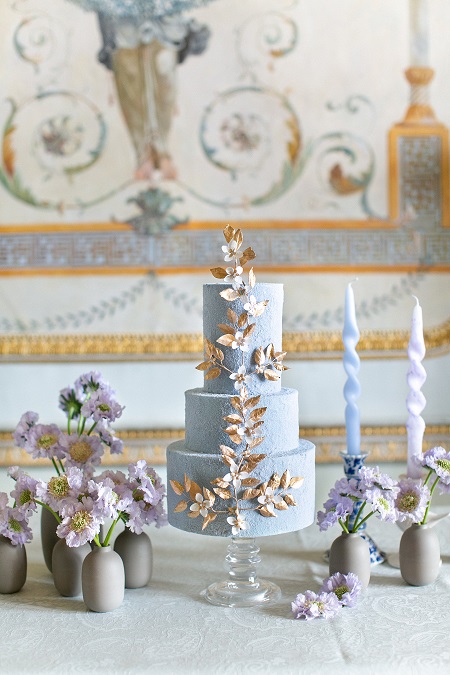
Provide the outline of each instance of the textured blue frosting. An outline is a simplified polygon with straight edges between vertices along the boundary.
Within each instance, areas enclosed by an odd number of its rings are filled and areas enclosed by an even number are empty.
[[[276,472],[281,476],[287,468],[293,476],[300,476],[305,479],[301,488],[289,490],[298,504],[283,511],[275,511],[278,517],[265,517],[254,511],[245,511],[245,518],[249,526],[247,530],[240,531],[238,537],[257,537],[299,530],[313,523],[315,516],[315,447],[310,441],[300,440],[300,444],[295,449],[266,457],[251,474],[262,482],[266,481]],[[210,481],[227,473],[228,468],[217,455],[191,452],[187,449],[184,441],[178,441],[169,445],[167,452],[168,475],[171,479],[183,483],[185,473],[201,487],[212,488]],[[168,509],[169,523],[180,530],[206,535],[227,537],[231,536],[231,527],[226,520],[227,514],[221,514],[202,531],[203,517],[188,518],[189,509],[177,514],[174,509],[183,497],[176,494],[169,483],[168,490]],[[218,509],[226,509],[231,503],[217,498],[214,506]],[[245,506],[253,506],[258,502],[241,502]]]
[[[230,403],[230,396],[226,394],[213,394],[206,392],[201,388],[185,391],[186,447],[196,452],[215,454],[220,454],[219,445],[230,445],[230,437],[223,431],[230,424],[223,420],[224,417],[236,412]],[[297,447],[299,439],[298,416],[298,391],[293,389],[282,388],[279,392],[261,395],[260,401],[257,407],[266,407],[267,409],[263,417],[264,423],[260,429],[260,435],[264,437],[264,441],[258,448],[258,452],[269,454],[277,453]]]
[[[226,311],[229,307],[239,315],[243,312],[241,299],[229,302],[220,296],[220,292],[228,288],[233,288],[230,284],[215,283],[203,285],[203,328],[204,336],[211,342],[222,350],[225,356],[224,363],[231,372],[236,372],[242,364],[242,355],[247,373],[254,369],[253,353],[259,347],[265,348],[272,342],[276,351],[282,351],[282,321],[283,299],[283,284],[257,283],[252,292],[258,302],[268,300],[269,302],[263,314],[255,319],[251,317],[251,323],[256,323],[256,328],[249,340],[249,352],[244,353],[239,349],[234,350],[230,347],[224,347],[215,341],[224,334],[217,326],[222,323],[229,324]],[[235,394],[234,381],[230,379],[228,372],[222,372],[218,378],[204,381],[204,390],[211,393],[224,393]],[[279,391],[281,387],[281,382],[265,380],[264,376],[254,374],[247,386],[250,395]]]

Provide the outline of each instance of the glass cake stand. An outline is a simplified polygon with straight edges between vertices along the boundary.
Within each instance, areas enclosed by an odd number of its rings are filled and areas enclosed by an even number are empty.
[[[232,537],[227,549],[227,554],[225,558],[225,567],[229,570],[227,579],[212,584],[202,592],[202,596],[211,604],[228,607],[252,607],[276,603],[281,597],[281,590],[277,585],[269,581],[257,578],[257,568],[261,560],[259,554],[260,550],[253,538]]]

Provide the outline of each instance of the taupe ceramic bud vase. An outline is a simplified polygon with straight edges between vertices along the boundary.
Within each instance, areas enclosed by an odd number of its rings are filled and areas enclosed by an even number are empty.
[[[123,562],[125,573],[125,587],[130,589],[144,587],[149,583],[152,574],[153,564],[153,555],[151,541],[147,534],[143,532],[139,534],[134,533],[126,527],[118,536],[114,544],[114,549],[120,556]]]
[[[58,523],[56,519],[50,511],[46,508],[42,506],[41,513],[41,544],[45,563],[49,571],[52,572],[52,556],[53,548],[59,540],[59,538],[56,533],[56,530]]]
[[[110,546],[102,547],[96,546],[84,559],[82,567],[82,590],[84,602],[90,610],[97,612],[108,612],[114,610],[122,604],[124,596],[125,580],[124,566],[120,557]]]
[[[405,530],[401,538],[399,554],[401,575],[408,584],[416,586],[421,586],[430,584],[434,582],[438,576],[440,564],[440,549],[439,540],[435,531],[429,524],[423,525],[413,524]]]
[[[91,546],[87,543],[78,547],[71,547],[67,546],[65,539],[59,539],[53,548],[52,559],[52,571],[55,587],[62,596],[69,597],[74,597],[81,595],[82,589],[81,579],[82,565],[84,559],[91,551]]]
[[[25,583],[27,572],[27,559],[25,545],[13,545],[9,539],[0,534],[0,593],[5,594],[10,594],[20,591]]]
[[[337,572],[344,574],[353,573],[357,575],[362,585],[363,589],[367,587],[370,580],[371,568],[369,547],[366,541],[362,538],[358,532],[348,534],[343,532],[338,538],[334,540],[330,548],[329,557],[329,570],[330,576]]]

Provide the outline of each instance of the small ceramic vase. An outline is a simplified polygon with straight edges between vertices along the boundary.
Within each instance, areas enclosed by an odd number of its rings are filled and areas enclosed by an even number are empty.
[[[46,508],[42,506],[41,513],[41,544],[45,563],[49,571],[52,572],[52,556],[53,548],[59,540],[59,538],[56,533],[56,529],[59,524],[51,512]]]
[[[343,533],[332,543],[329,554],[329,570],[330,576],[337,572],[344,574],[353,573],[357,575],[362,585],[363,589],[367,587],[370,581],[371,567],[369,546],[366,541],[357,533]]]
[[[18,592],[25,584],[27,572],[27,559],[25,545],[15,545],[11,543],[10,539],[0,535],[0,593],[7,594]]]
[[[413,524],[402,533],[400,542],[399,557],[401,574],[403,578],[408,584],[416,586],[421,586],[430,584],[434,582],[438,576],[440,564],[440,549],[439,540],[435,531],[429,524],[422,525]]]
[[[82,567],[82,590],[84,602],[90,610],[97,612],[108,612],[114,610],[122,604],[124,596],[125,580],[124,566],[120,557],[110,546],[102,547],[96,546],[84,559]]]
[[[67,546],[65,539],[59,539],[53,548],[52,559],[52,571],[55,587],[62,596],[69,597],[73,597],[81,595],[82,589],[81,578],[82,564],[84,559],[91,551],[91,546],[87,543],[78,547],[71,547]]]
[[[149,583],[152,574],[153,564],[153,555],[151,541],[147,534],[143,532],[140,534],[133,533],[129,528],[125,528],[118,536],[114,544],[114,549],[119,555],[123,562],[125,573],[125,587],[129,589],[144,587]]]

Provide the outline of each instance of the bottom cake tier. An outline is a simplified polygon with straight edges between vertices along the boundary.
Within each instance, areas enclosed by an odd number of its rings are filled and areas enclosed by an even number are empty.
[[[251,478],[258,479],[258,484],[249,488],[258,490],[259,486],[268,482],[275,475],[282,477],[288,469],[291,478],[298,478],[297,485],[264,489],[258,496],[239,502],[240,512],[246,523],[246,528],[232,533],[232,525],[226,519],[233,516],[233,508],[236,503],[235,499],[223,499],[216,495],[213,506],[206,504],[203,508],[203,513],[199,512],[202,507],[201,499],[196,499],[196,490],[189,487],[189,482],[194,482],[202,490],[202,499],[208,499],[202,488],[212,489],[217,486],[211,482],[216,479],[225,477],[231,469],[225,464],[220,455],[194,452],[186,448],[185,441],[176,441],[167,447],[168,497],[168,515],[170,524],[179,529],[204,535],[228,537],[232,536],[247,537],[257,537],[277,534],[299,530],[313,523],[315,516],[315,446],[309,441],[300,439],[299,446],[295,449],[267,456],[251,471]],[[263,515],[255,508],[273,511],[274,515]],[[206,514],[210,515],[211,521],[203,528]],[[233,494],[232,483],[228,480],[230,487],[227,491]],[[246,488],[243,485],[239,494]],[[187,485],[184,477],[188,477]]]

